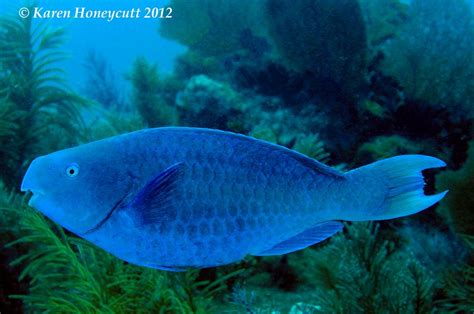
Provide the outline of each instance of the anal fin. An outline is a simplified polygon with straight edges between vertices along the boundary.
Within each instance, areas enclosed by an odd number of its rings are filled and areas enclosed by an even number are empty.
[[[259,256],[263,256],[280,255],[289,253],[306,248],[307,247],[322,241],[328,238],[336,233],[342,229],[344,225],[340,222],[336,221],[329,221],[320,223],[315,226],[300,233],[284,241],[277,244],[273,247],[269,249],[254,255]]]

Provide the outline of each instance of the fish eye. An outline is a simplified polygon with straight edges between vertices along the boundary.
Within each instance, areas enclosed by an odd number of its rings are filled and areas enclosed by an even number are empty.
[[[72,178],[77,176],[79,173],[79,166],[76,164],[70,164],[66,169],[66,174],[67,176]]]

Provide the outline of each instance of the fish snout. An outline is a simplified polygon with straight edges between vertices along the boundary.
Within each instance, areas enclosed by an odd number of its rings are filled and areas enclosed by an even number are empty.
[[[45,194],[43,188],[40,183],[40,178],[41,178],[39,173],[40,165],[42,157],[38,157],[31,163],[26,172],[23,178],[20,188],[22,192],[26,192],[30,191],[33,195],[29,202],[29,205],[32,205],[35,199]]]

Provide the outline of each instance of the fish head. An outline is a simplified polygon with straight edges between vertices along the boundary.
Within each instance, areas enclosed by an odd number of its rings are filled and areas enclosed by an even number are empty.
[[[33,195],[29,201],[29,205],[35,208],[54,221],[69,230],[80,235],[93,228],[102,220],[114,205],[124,191],[124,180],[117,171],[116,162],[113,151],[108,153],[106,148],[92,143],[52,153],[34,159],[27,170],[21,185],[21,191],[31,191]]]

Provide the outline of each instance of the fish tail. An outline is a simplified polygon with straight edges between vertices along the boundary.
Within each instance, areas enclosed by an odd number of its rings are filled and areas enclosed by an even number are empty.
[[[422,155],[403,155],[385,159],[353,170],[345,174],[350,179],[353,190],[358,190],[357,186],[365,186],[363,196],[368,201],[357,204],[360,210],[358,215],[347,220],[382,220],[396,218],[414,214],[427,208],[433,205],[439,201],[446,195],[447,191],[434,195],[425,195],[423,188],[425,184],[422,171],[426,169],[442,167],[447,165],[441,160],[433,157]],[[365,208],[360,208],[360,205],[367,207]]]

